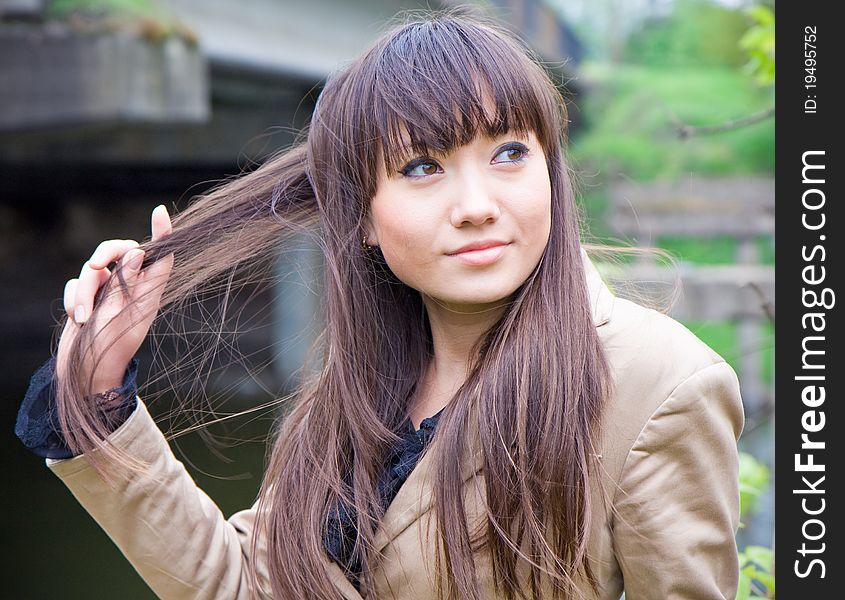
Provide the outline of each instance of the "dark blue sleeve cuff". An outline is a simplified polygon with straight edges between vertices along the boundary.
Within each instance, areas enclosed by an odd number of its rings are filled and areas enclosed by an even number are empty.
[[[56,416],[55,377],[56,358],[51,356],[32,376],[25,396],[17,416],[15,432],[18,437],[29,450],[41,457],[55,459],[66,459],[74,456],[67,446]],[[136,407],[138,358],[133,358],[127,367],[120,392],[124,399],[118,406],[107,410],[107,420],[113,431],[124,422]]]

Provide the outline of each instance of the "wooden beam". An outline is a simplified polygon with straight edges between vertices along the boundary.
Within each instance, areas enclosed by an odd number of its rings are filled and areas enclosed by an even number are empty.
[[[677,270],[646,264],[636,264],[617,270],[606,270],[605,278],[611,288],[623,296],[627,294],[638,295],[653,304],[664,305],[672,299],[673,290],[677,292],[669,312],[672,317],[681,320],[707,320],[718,321],[748,319],[768,320],[765,303],[774,304],[774,267],[754,265],[697,266],[690,268],[681,267]]]

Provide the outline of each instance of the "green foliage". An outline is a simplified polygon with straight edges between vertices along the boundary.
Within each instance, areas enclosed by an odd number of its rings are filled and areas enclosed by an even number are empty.
[[[764,598],[775,598],[775,578],[773,573],[774,555],[772,549],[759,546],[748,546],[738,555],[740,570],[740,580],[736,600],[742,600]]]
[[[100,15],[116,15],[149,16],[157,14],[158,10],[153,0],[49,0],[46,5],[47,15],[54,18],[61,18],[77,12]]]
[[[759,85],[770,85],[775,83],[775,18],[773,10],[769,7],[764,5],[754,5],[747,10],[748,15],[753,19],[754,23],[740,39],[739,44],[748,54],[750,58],[746,66],[747,71]]]
[[[762,368],[762,376],[764,381],[767,381],[774,385],[774,359],[775,337],[774,325],[771,321],[766,321],[762,328],[762,338],[759,345],[760,356],[763,363]]]
[[[759,499],[765,491],[770,479],[770,471],[768,467],[750,454],[741,452],[739,456],[740,511],[741,515],[744,515],[756,511],[758,505]]]
[[[579,108],[583,124],[572,136],[571,153],[581,171],[600,173],[605,176],[619,173],[641,181],[659,178],[676,178],[692,172],[703,175],[726,175],[774,171],[774,125],[770,120],[713,136],[697,136],[683,140],[677,133],[678,122],[696,126],[716,124],[757,112],[770,106],[773,101],[773,90],[759,88],[737,69],[721,67],[672,68],[600,63],[588,63],[583,66],[580,78],[586,91]]]
[[[738,554],[740,577],[736,600],[744,600],[756,598],[775,598],[774,554],[772,549],[754,545],[745,548]],[[756,510],[758,501],[769,483],[770,473],[769,468],[748,453],[739,452],[740,515],[745,515]]]
[[[761,264],[775,264],[775,251],[774,236],[759,236],[756,241],[759,258]]]
[[[774,171],[774,126],[771,120],[722,132],[717,136],[696,136],[684,140],[675,133],[679,125],[704,126],[725,123],[768,108],[773,102],[772,90],[753,85],[774,82],[774,17],[766,7],[753,7],[748,14],[756,21],[749,30],[738,12],[696,2],[681,2],[671,18],[650,24],[630,39],[627,60],[638,60],[641,64],[614,65],[595,63],[586,65],[583,74],[587,95],[580,109],[585,124],[573,137],[571,155],[579,172],[591,174],[590,188],[584,185],[582,199],[593,239],[613,244],[600,219],[609,203],[600,181],[618,173],[642,181],[658,178],[675,178],[691,172],[701,175],[726,175]],[[774,553],[770,548],[749,545],[737,554],[740,575],[736,599],[775,598]],[[737,242],[729,238],[710,240],[662,238],[655,242],[680,260],[701,264],[733,264]],[[770,469],[748,453],[739,453],[740,512],[743,517],[755,511],[770,482]],[[685,322],[686,326],[729,362],[740,376],[736,323]],[[773,381],[774,325],[765,324],[759,350],[765,381]],[[774,246],[770,236],[757,239],[762,264],[774,264]],[[736,71],[743,50],[751,57],[745,74]],[[599,269],[608,278],[615,265]]]
[[[626,44],[625,61],[656,66],[721,66],[736,67],[743,63],[744,57],[737,43],[748,26],[741,12],[725,8],[716,4],[699,0],[684,0],[676,3],[674,11],[668,17],[648,22],[644,27],[630,36]]]
[[[692,321],[686,320],[682,323],[706,344],[726,360],[731,367],[737,372],[738,376],[742,377],[741,366],[738,359],[737,328],[735,323],[727,321],[718,322],[712,321]]]
[[[659,236],[656,241],[656,245],[669,251],[679,260],[696,264],[707,265],[734,264],[736,260],[736,251],[737,243],[736,238],[729,236],[718,236],[708,239],[668,236]]]
[[[45,6],[45,13],[51,19],[82,22],[94,26],[94,30],[104,29],[109,30],[128,28],[138,33],[149,41],[160,42],[171,37],[178,37],[189,44],[196,45],[198,41],[196,33],[171,16],[157,0],[48,0]]]
[[[739,358],[740,348],[738,342],[738,332],[737,325],[732,322],[694,321],[685,320],[683,324],[728,362],[741,379],[743,374]],[[773,383],[774,375],[773,359],[774,347],[774,331],[771,323],[765,323],[761,329],[760,338],[754,351],[758,356],[763,381]]]

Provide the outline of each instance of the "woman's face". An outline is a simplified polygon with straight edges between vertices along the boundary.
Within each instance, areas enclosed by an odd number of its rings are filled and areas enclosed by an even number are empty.
[[[368,245],[379,245],[389,267],[400,280],[448,309],[463,312],[480,310],[510,296],[526,279],[539,262],[549,237],[551,213],[551,187],[544,151],[534,134],[522,135],[510,133],[496,138],[478,136],[470,143],[446,155],[411,158],[399,172],[380,174],[377,192],[372,199],[366,227]]]

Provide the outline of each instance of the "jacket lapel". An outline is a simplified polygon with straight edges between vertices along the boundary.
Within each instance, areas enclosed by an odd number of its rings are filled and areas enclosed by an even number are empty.
[[[587,255],[586,252],[582,246],[581,251],[582,261],[585,273],[586,282],[589,295],[591,312],[595,326],[599,327],[605,324],[610,320],[614,301],[614,296],[602,279],[597,269]]]
[[[346,577],[344,573],[338,565],[326,555],[324,559],[328,576],[332,581],[345,600],[363,600],[363,598],[350,581]]]
[[[432,477],[431,462],[433,453],[425,452],[389,506],[382,520],[381,526],[375,540],[376,548],[380,551],[413,523],[430,508],[432,500]],[[613,306],[614,297],[602,279],[582,247],[581,253],[590,300],[591,313],[596,328],[609,322]],[[481,470],[483,461],[482,452],[478,450],[463,464],[462,479],[464,483]],[[473,439],[469,440],[467,448],[478,448]],[[438,443],[436,434],[431,443]],[[471,436],[475,436],[474,432],[466,432]]]

